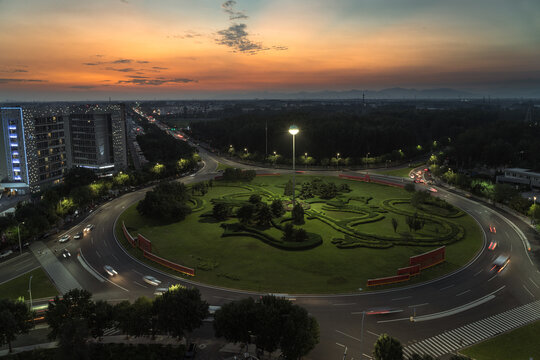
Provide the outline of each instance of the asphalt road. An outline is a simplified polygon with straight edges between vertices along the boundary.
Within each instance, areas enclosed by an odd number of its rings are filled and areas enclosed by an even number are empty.
[[[540,299],[540,283],[539,260],[533,256],[538,248],[538,237],[526,224],[510,215],[502,215],[487,206],[439,188],[437,195],[465,211],[478,221],[485,234],[485,244],[480,254],[467,266],[452,274],[426,283],[384,291],[360,292],[356,294],[334,295],[296,295],[295,303],[304,307],[319,320],[322,341],[307,358],[314,359],[337,359],[342,357],[345,345],[348,350],[348,356],[356,359],[369,358],[361,354],[371,355],[373,344],[381,333],[387,333],[397,338],[406,345],[509,309]],[[113,231],[117,217],[128,207],[145,196],[145,189],[119,197],[102,206],[91,214],[82,222],[67,233],[73,235],[82,230],[87,223],[96,224],[95,228],[80,240],[71,240],[65,244],[59,244],[53,240],[48,243],[49,247],[58,251],[66,247],[74,254],[81,254],[85,260],[81,262],[76,256],[64,261],[65,267],[79,282],[82,286],[92,292],[97,299],[106,299],[110,301],[133,300],[140,296],[153,297],[154,287],[142,281],[143,275],[151,275],[161,280],[163,285],[188,282],[184,280],[151,268],[128,255],[115,239]],[[189,282],[199,288],[203,297],[212,305],[218,305],[247,296],[259,296],[254,293],[222,288]],[[217,157],[201,149],[200,153],[205,165],[197,174],[180,180],[187,183],[209,179],[216,175]],[[500,254],[507,254],[512,258],[509,266],[499,274],[490,271],[494,258]],[[362,324],[362,311],[373,308],[386,308],[400,311],[386,315],[366,315]],[[118,276],[109,279],[103,269],[103,265],[111,265],[119,272]],[[494,251],[487,250],[487,244],[494,239],[499,243]],[[444,316],[438,313],[454,309],[455,314]],[[229,159],[218,159],[223,163],[233,164]],[[496,227],[496,234],[489,231],[490,225]],[[410,321],[411,315],[424,321]],[[337,172],[322,172],[326,175],[337,175]],[[527,240],[533,251],[526,250]],[[487,297],[487,301],[479,304],[479,300]],[[370,174],[371,177],[392,178]],[[394,177],[394,181],[403,181]]]

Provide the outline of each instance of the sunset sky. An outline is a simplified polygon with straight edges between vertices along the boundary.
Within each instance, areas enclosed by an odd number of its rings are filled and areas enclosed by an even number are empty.
[[[377,90],[390,87],[402,87],[422,89],[448,87],[488,96],[540,96],[540,0],[534,0],[293,0],[238,0],[234,1],[192,0],[0,0],[0,101],[45,100],[150,99],[246,98],[259,97],[263,94],[280,94],[307,91],[366,89]]]

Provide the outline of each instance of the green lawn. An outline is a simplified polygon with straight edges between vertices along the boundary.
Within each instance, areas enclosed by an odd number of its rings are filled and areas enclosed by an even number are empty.
[[[334,238],[343,237],[343,234],[317,219],[306,220],[305,230],[323,236],[323,244],[310,250],[295,251],[283,250],[270,246],[255,238],[244,236],[221,237],[223,230],[213,218],[199,216],[212,210],[211,199],[233,194],[241,194],[234,199],[244,200],[248,198],[250,190],[246,185],[255,184],[268,191],[281,195],[288,177],[258,177],[251,183],[242,183],[235,186],[219,186],[219,181],[204,197],[204,209],[191,214],[181,223],[164,224],[159,221],[141,217],[133,206],[127,209],[120,217],[119,225],[124,221],[132,234],[140,233],[151,239],[154,252],[158,255],[196,269],[196,281],[228,287],[272,292],[307,293],[332,293],[353,292],[365,287],[367,279],[395,275],[397,268],[407,266],[409,257],[433,249],[439,246],[396,246],[386,249],[361,247],[348,249],[340,249],[330,242]],[[482,243],[481,231],[474,220],[467,216],[451,220],[462,225],[466,230],[465,238],[447,247],[447,261],[417,276],[407,284],[426,280],[455,270],[467,263],[479,249]],[[334,178],[324,178],[337,184],[346,182],[354,192],[348,194],[374,198],[368,204],[376,206],[386,198],[408,198],[410,194],[398,188]],[[395,236],[401,232],[406,232],[405,216],[387,213],[382,220],[365,224],[355,225],[355,229],[371,233]],[[326,211],[325,215],[343,222],[357,214],[347,212]],[[429,236],[436,225],[428,224],[416,236]],[[394,233],[391,223],[392,216],[399,220],[398,233]],[[279,238],[281,231],[270,229],[267,234]],[[312,178],[308,176],[297,176],[297,184]],[[118,238],[124,240],[119,226],[115,230]],[[142,258],[139,251],[128,247],[136,257]],[[312,209],[322,209],[321,204],[313,204]],[[227,223],[237,223],[237,218],[230,218]],[[212,264],[209,269],[205,264]]]
[[[28,289],[30,276],[32,276],[32,295],[33,299],[37,299],[47,297],[54,297],[59,293],[53,284],[52,284],[47,275],[42,268],[38,268],[0,285],[0,297],[5,298],[16,299],[22,296],[25,300],[29,299]]]
[[[502,359],[509,360],[527,360],[531,358],[536,359],[540,359],[540,341],[537,339],[540,332],[540,321],[528,325],[517,329],[507,333],[503,334],[461,351],[464,354],[476,360],[498,360]]]
[[[222,163],[218,163],[218,165],[216,171],[228,169],[226,168],[233,168],[233,166],[230,166]]]

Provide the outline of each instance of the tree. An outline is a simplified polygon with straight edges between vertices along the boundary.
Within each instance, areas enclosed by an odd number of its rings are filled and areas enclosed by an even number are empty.
[[[228,217],[229,213],[229,206],[224,203],[218,203],[214,204],[212,213],[214,218],[221,221],[224,220]]]
[[[19,334],[26,334],[33,326],[32,321],[32,314],[24,302],[20,301],[15,301],[8,299],[0,299],[0,345],[8,344],[9,352],[10,354],[12,351],[12,341],[14,341]]]
[[[260,204],[255,215],[255,218],[257,222],[257,225],[266,228],[270,226],[272,219],[272,213],[269,206],[265,203],[260,203]]]
[[[294,240],[297,242],[303,242],[307,240],[308,238],[308,236],[306,230],[302,228],[298,228],[300,229],[296,229],[294,235]]]
[[[76,359],[88,359],[88,345],[86,339],[88,338],[89,334],[88,324],[86,320],[82,318],[77,318],[66,318],[58,332],[58,338],[60,357],[67,360]]]
[[[282,239],[285,241],[293,241],[295,231],[292,223],[290,222],[288,222],[284,225],[283,230],[283,235]]]
[[[94,304],[91,299],[91,293],[83,289],[72,289],[64,294],[61,300],[57,295],[54,300],[49,303],[47,311],[45,315],[45,319],[48,324],[51,331],[47,336],[52,340],[57,339],[64,325],[68,319],[82,319],[88,322],[94,310]]]
[[[101,338],[104,334],[104,330],[113,326],[113,306],[106,302],[107,301],[99,300],[94,303],[94,310],[91,315],[89,319],[89,329],[92,337],[97,338]]]
[[[408,192],[413,192],[415,191],[415,187],[414,183],[408,183],[404,185],[404,190],[406,190]]]
[[[276,199],[272,201],[271,206],[271,211],[273,216],[277,218],[278,218],[284,215],[285,213],[285,209],[281,200],[277,199]]]
[[[540,220],[540,205],[536,204],[532,204],[529,209],[528,214],[531,218],[531,219],[536,221]]]
[[[260,194],[252,194],[251,196],[250,194],[249,201],[250,203],[256,205],[260,203],[261,203],[262,198]]]
[[[397,231],[398,223],[397,219],[396,218],[392,218],[392,220],[391,220],[394,231],[395,232]]]
[[[293,205],[292,214],[293,222],[298,225],[299,224],[303,224],[305,223],[304,218],[304,210],[301,204],[298,203]]]
[[[130,335],[132,327],[132,306],[130,302],[125,300],[114,305],[113,312],[113,318],[116,324],[116,326],[123,334]]]
[[[251,328],[256,320],[256,304],[252,297],[244,299],[224,304],[214,315],[214,321],[213,326],[217,337],[223,337],[229,342],[251,343]]]
[[[289,180],[286,184],[284,190],[284,195],[287,196],[292,196],[293,194],[293,185],[292,180]]]
[[[401,344],[398,340],[393,338],[386,334],[382,334],[378,339],[374,346],[373,355],[376,360],[403,360],[403,348]]]
[[[241,222],[245,224],[250,222],[252,219],[255,211],[255,207],[251,204],[245,204],[239,208],[237,212],[237,216]]]
[[[285,319],[283,326],[282,335],[280,343],[280,349],[287,359],[299,359],[308,354],[319,342],[320,337],[318,324],[315,318],[309,315],[305,309],[298,306],[293,305]]]
[[[425,204],[428,200],[429,202],[430,197],[429,193],[425,191],[415,191],[412,196],[411,199],[411,205],[417,208],[418,208],[423,204]]]
[[[208,315],[208,303],[201,299],[200,291],[196,288],[186,288],[181,285],[176,287],[172,287],[154,301],[153,308],[157,317],[156,321],[158,329],[180,339],[184,336],[185,333],[190,333],[197,328],[201,326],[203,321]]]

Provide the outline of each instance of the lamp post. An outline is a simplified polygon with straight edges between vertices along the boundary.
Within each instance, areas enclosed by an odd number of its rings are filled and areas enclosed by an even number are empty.
[[[339,162],[340,158],[340,154],[339,151],[336,155],[336,160],[338,171],[339,169]]]
[[[370,154],[370,153],[369,151],[366,155],[365,163],[366,165],[366,170],[368,167],[368,158]]]
[[[29,286],[28,290],[30,298],[30,310],[31,310],[33,305],[32,302],[32,297],[31,286],[31,282],[33,275],[31,275],[29,279]]]
[[[20,251],[20,255],[22,255],[22,247],[20,233],[20,225],[23,224],[24,224],[24,222],[17,224],[18,234],[19,245]]]
[[[305,163],[305,167],[307,170],[307,166],[308,162],[307,163],[308,154],[306,151],[304,155],[305,155],[305,161],[304,159]]]
[[[291,125],[288,131],[292,136],[292,154],[293,174],[293,195],[292,204],[294,208],[295,202],[295,135],[297,135],[299,131],[299,128],[295,125]]]

